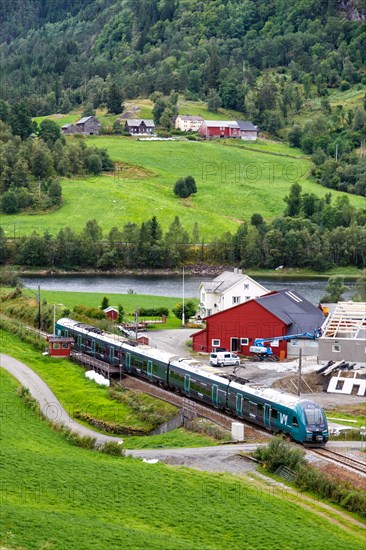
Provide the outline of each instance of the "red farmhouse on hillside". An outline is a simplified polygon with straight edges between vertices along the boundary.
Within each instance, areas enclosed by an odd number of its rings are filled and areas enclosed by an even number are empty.
[[[256,338],[269,338],[308,332],[312,332],[322,326],[325,317],[319,309],[295,291],[285,290],[274,291],[262,296],[217,313],[205,318],[206,322],[206,328],[192,335],[193,343],[193,349],[197,351],[212,352],[214,348],[219,347],[245,355],[250,355],[249,348]],[[281,341],[275,349],[275,353],[282,358],[287,357],[287,341]]]

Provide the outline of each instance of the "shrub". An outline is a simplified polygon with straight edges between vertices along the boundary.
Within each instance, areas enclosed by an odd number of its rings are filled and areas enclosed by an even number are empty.
[[[167,316],[169,315],[169,309],[166,307],[157,307],[155,308],[141,308],[139,311],[140,316],[146,317],[155,316],[156,316],[160,317],[164,315]]]
[[[101,452],[111,455],[118,456],[124,456],[125,453],[122,444],[117,442],[111,441],[104,443],[104,444],[100,449]]]
[[[274,472],[281,466],[285,466],[296,471],[300,466],[305,464],[305,453],[300,449],[293,449],[289,443],[280,437],[274,437],[267,446],[257,448],[253,456],[263,464],[269,472]]]
[[[82,305],[76,305],[74,308],[74,312],[80,315],[83,315],[90,318],[102,320],[105,319],[105,313],[99,309],[97,308],[92,308]]]

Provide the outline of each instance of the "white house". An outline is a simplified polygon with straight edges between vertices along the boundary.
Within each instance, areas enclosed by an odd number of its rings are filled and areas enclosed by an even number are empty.
[[[190,131],[197,132],[202,124],[204,119],[200,116],[182,115],[178,115],[175,122],[175,127],[176,129],[180,129],[182,131]]]
[[[200,302],[199,307],[199,313],[201,317],[206,317],[218,312],[247,301],[267,294],[270,291],[237,268],[233,272],[225,271],[210,282],[202,282],[199,287]]]

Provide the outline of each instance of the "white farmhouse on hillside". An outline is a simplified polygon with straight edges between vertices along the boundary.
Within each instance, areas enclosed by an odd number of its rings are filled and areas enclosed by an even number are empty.
[[[202,124],[204,119],[200,116],[182,115],[178,115],[175,122],[175,128],[184,131],[188,131],[197,132]]]
[[[243,274],[241,270],[235,268],[233,272],[225,271],[210,282],[202,282],[199,287],[200,302],[199,307],[199,313],[201,317],[207,317],[213,314],[227,309],[244,302],[262,296],[270,291],[247,275]]]

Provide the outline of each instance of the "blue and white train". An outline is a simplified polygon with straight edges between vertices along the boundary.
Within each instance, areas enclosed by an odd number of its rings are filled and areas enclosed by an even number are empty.
[[[68,318],[62,318],[56,324],[56,335],[74,337],[74,348],[111,364],[120,367],[121,371],[141,378],[182,394],[189,398],[223,411],[275,433],[285,434],[295,441],[312,446],[320,446],[325,444],[329,437],[327,422],[324,412],[317,403],[269,388],[260,389],[247,383],[243,384],[224,375],[214,373],[213,369],[189,360],[179,358],[161,350],[147,346],[135,346],[118,336]]]

